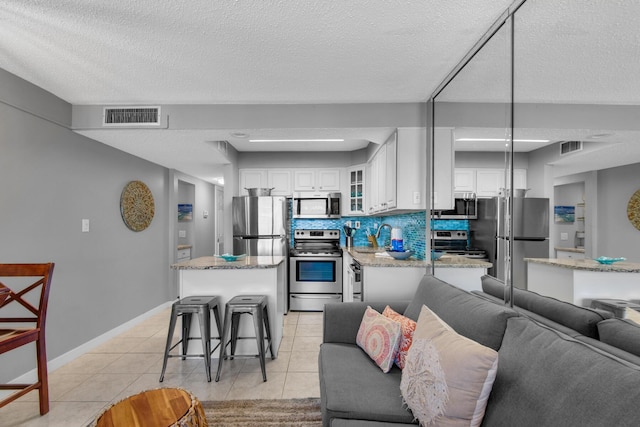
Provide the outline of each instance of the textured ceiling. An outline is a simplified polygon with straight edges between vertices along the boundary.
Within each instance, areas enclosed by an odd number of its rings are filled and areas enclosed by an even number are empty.
[[[424,101],[499,16],[510,6],[513,0],[364,0],[348,1],[252,0],[191,0],[185,3],[167,0],[7,0],[0,3],[0,67],[47,90],[74,105],[287,104],[399,103]],[[640,105],[640,34],[636,29],[640,10],[639,0],[537,0],[526,3],[516,15],[516,100],[528,102]],[[319,137],[346,138],[345,145],[313,145],[313,150],[353,150],[389,131],[389,126],[322,129],[296,126],[277,128],[210,128],[201,124],[195,129],[168,129],[163,131],[83,129],[79,133],[170,168],[208,180],[225,157],[207,141],[227,139],[240,151],[265,150],[310,150],[308,145],[277,144],[260,148],[228,135],[236,130],[251,133],[251,137],[310,138]],[[461,73],[458,80],[443,93],[445,99],[457,101],[503,101],[509,98],[509,63],[504,60],[510,49],[507,28],[487,45]],[[628,140],[637,141],[638,132],[618,133]],[[467,126],[462,132],[474,137],[474,128]],[[546,134],[566,134],[548,128]]]
[[[98,1],[76,0],[3,1],[0,7],[0,63],[2,67],[74,104],[162,103],[166,104],[403,102],[424,101],[452,67],[509,4],[512,0],[486,0],[481,2],[429,0],[300,1],[296,0],[213,1],[127,0]]]

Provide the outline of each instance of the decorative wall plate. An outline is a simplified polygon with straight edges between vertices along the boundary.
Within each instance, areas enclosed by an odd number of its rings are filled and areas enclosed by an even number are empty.
[[[631,197],[628,203],[627,210],[627,215],[629,220],[636,229],[640,230],[640,190],[637,190]]]
[[[124,188],[121,195],[120,206],[122,218],[127,227],[133,231],[139,232],[144,230],[150,225],[155,213],[155,207],[153,195],[148,187],[142,181],[130,181]]]

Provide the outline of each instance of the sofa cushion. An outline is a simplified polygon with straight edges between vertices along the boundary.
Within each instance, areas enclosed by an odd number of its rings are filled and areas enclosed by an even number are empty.
[[[323,420],[327,426],[332,418],[368,420],[372,421],[405,423],[412,424],[414,418],[411,412],[403,406],[400,390],[401,370],[394,365],[388,374],[382,373],[377,365],[357,346],[348,344],[323,343],[320,348],[319,361],[320,392],[322,402]]]
[[[502,341],[507,319],[519,315],[507,307],[497,305],[438,279],[430,275],[425,275],[421,281],[414,297],[404,312],[405,316],[417,320],[421,310],[422,305],[428,306],[433,312],[454,329],[458,333],[479,343],[495,350],[499,349]]]
[[[597,326],[599,334],[600,340],[605,343],[640,357],[640,325],[630,320],[613,318],[599,322]]]
[[[498,355],[496,351],[460,335],[425,306],[423,306],[414,335],[414,341],[409,353],[406,366],[403,372],[400,387],[404,400],[423,426],[430,424],[454,426],[480,426],[497,369]]]
[[[514,288],[513,293],[514,305],[576,331],[585,336],[598,339],[598,331],[597,324],[601,321],[612,317],[607,312],[595,310],[579,306],[550,297],[544,296],[531,291]],[[504,284],[497,279],[491,276],[486,275],[482,277],[482,287],[484,292],[497,297],[504,295]],[[543,322],[545,319],[535,319]]]
[[[357,345],[364,350],[379,367],[386,373],[391,369],[395,360],[397,354],[401,336],[401,325],[397,322],[386,317],[370,307],[367,307],[361,322],[356,339]]]
[[[399,323],[401,327],[401,335],[397,353],[395,360],[395,364],[401,369],[404,368],[406,356],[411,346],[414,332],[416,327],[416,321],[398,313],[389,306],[387,304],[382,314],[390,319]]]
[[[522,317],[509,319],[502,346],[499,352],[498,374],[487,406],[483,426],[600,426],[604,424],[614,426],[636,426],[640,417],[640,386],[640,367],[629,363],[528,319]]]

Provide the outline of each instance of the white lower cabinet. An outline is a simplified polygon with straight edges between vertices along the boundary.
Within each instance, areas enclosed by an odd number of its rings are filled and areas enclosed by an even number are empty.
[[[412,299],[422,278],[426,273],[425,267],[382,267],[362,266],[362,287],[363,301],[407,301]]]

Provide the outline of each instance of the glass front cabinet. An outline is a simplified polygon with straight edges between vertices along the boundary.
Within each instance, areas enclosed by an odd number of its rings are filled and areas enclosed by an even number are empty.
[[[349,186],[347,196],[348,196],[347,205],[347,215],[365,215],[365,164],[359,165],[348,168],[348,180]]]

